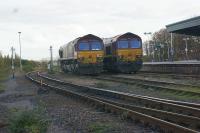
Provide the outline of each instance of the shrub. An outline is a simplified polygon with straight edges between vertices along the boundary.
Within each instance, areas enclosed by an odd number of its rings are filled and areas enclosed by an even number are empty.
[[[33,71],[34,70],[34,66],[30,65],[24,65],[23,67],[23,71],[28,72]]]
[[[89,128],[89,132],[96,133],[102,133],[117,132],[119,130],[118,127],[117,127],[110,123],[102,123],[96,122],[98,123],[93,123],[88,126]]]
[[[48,125],[49,122],[47,118],[48,118],[45,112],[46,111],[44,111],[40,109],[35,109],[33,110],[17,112],[13,113],[9,121],[9,128],[11,132],[12,133],[45,133],[47,129]]]

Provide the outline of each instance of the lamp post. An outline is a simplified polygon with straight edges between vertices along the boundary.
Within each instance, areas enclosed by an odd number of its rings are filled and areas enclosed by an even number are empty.
[[[50,70],[52,73],[53,69],[53,57],[52,46],[50,46]]]
[[[12,66],[11,64],[12,71],[12,75],[14,76],[12,76],[14,80],[15,75],[15,71],[14,62],[14,51],[15,51],[14,47],[11,47],[12,56],[11,54],[12,62]]]
[[[151,56],[150,51],[150,35],[153,33],[151,32],[144,32],[144,35],[147,35],[145,36],[149,35],[148,42],[147,55],[148,57],[150,53]],[[154,55],[154,52],[153,53]]]
[[[20,50],[20,69],[22,72],[22,68],[21,55],[21,32],[18,32],[19,36],[19,40]]]
[[[185,50],[186,54],[186,58],[188,61],[188,45],[187,40],[188,42],[189,38],[183,38],[183,40],[184,40],[186,45]]]
[[[170,58],[170,48],[169,43],[170,45],[169,40],[166,40],[165,43],[167,47],[167,56],[168,60],[167,58],[168,62]]]
[[[174,54],[173,43],[173,33],[171,33],[171,46],[170,50],[171,56],[171,61],[173,61]]]

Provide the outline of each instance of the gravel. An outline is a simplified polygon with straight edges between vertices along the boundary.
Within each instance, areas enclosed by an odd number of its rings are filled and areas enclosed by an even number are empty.
[[[145,127],[141,124],[132,122],[133,121],[124,120],[119,116],[108,113],[102,112],[76,99],[61,95],[51,91],[44,92],[40,91],[39,87],[29,81],[25,78],[23,74],[16,74],[16,79],[8,79],[5,83],[6,88],[4,92],[0,94],[0,122],[6,122],[9,116],[12,111],[30,110],[37,106],[45,106],[46,110],[49,117],[50,125],[49,125],[47,133],[86,133],[102,131],[102,133],[150,133],[154,132],[149,128]],[[3,127],[5,128],[0,128],[0,133],[9,133],[7,127]]]

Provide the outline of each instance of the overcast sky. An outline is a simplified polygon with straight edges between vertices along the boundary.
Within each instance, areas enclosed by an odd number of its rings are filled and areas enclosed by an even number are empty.
[[[5,0],[0,2],[0,51],[4,54],[10,53],[11,46],[15,47],[17,53],[19,53],[18,31],[22,32],[21,36],[22,48],[22,57],[28,59],[40,59],[49,57],[49,45],[53,46],[54,57],[58,57],[58,50],[60,46],[80,36],[91,33],[101,37],[108,37],[127,32],[132,32],[141,36],[145,41],[146,37],[142,34],[145,32],[154,32],[165,27],[165,25],[178,21],[200,15],[200,0]]]

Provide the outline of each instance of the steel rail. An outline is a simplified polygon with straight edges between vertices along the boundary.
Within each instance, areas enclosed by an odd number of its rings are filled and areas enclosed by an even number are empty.
[[[198,85],[189,84],[179,83],[170,82],[160,81],[150,80],[138,78],[131,78],[126,77],[114,76],[110,76],[113,78],[117,77],[118,78],[129,80],[130,79],[130,80],[141,81],[149,83],[149,82],[152,83],[157,83],[167,85],[173,85],[178,86],[176,85],[188,87],[199,88],[200,90],[200,86]]]
[[[120,102],[115,100],[115,101],[110,99],[106,99],[101,97],[92,97],[102,101],[117,105],[118,106],[126,108],[132,110],[148,115],[164,120],[174,123],[178,124],[179,125],[184,125],[188,128],[189,127],[192,129],[196,130],[200,130],[198,129],[200,126],[200,118],[195,117],[191,116],[184,115],[171,112],[170,112],[159,110],[144,107],[136,106],[131,104],[123,103],[125,102]]]
[[[175,92],[183,93],[188,94],[200,96],[200,92],[188,91],[189,90],[178,89],[167,87],[156,85],[152,85],[153,81],[151,84],[145,83],[139,82],[139,79],[138,81],[134,81],[135,79],[126,78],[118,77],[96,77],[95,79],[101,80],[105,80],[115,82],[127,83],[128,84],[139,85],[147,87],[149,87],[160,90],[167,90]],[[148,82],[150,82],[149,80]],[[130,81],[131,80],[133,81]]]
[[[157,109],[162,109],[168,111],[166,110],[176,111],[174,112],[195,116],[200,118],[200,109],[177,104],[164,102],[163,101],[159,101],[154,99],[150,99],[138,96],[133,94],[120,92],[109,90],[102,89],[98,88],[92,87],[87,86],[79,85],[76,84],[63,81],[52,78],[39,74],[38,74],[39,76],[49,80],[63,84],[69,85],[69,86],[81,88],[85,90],[89,93],[89,92],[95,94],[99,94],[111,97],[113,97],[125,100],[136,102],[142,104],[143,104],[147,107],[149,107]]]
[[[200,104],[199,103],[195,103],[183,101],[180,101],[168,99],[159,98],[153,97],[142,95],[130,94],[133,95],[141,97],[155,100],[160,101],[171,103],[174,103],[175,104],[187,106],[195,108],[200,108]]]
[[[160,130],[162,130],[166,132],[183,133],[195,133],[199,132],[197,131],[180,126],[176,124],[171,123],[154,117],[143,114],[136,111],[131,111],[133,110],[128,109],[115,105],[93,98],[89,96],[85,95],[75,92],[71,91],[61,88],[49,85],[45,83],[42,83],[44,87],[45,86],[46,86],[61,93],[61,94],[65,94],[73,96],[86,101],[93,104],[94,105],[102,108],[109,111],[120,114],[126,113],[127,115],[127,117],[131,118],[134,120],[140,120],[143,124],[147,124],[155,126],[155,125],[160,127]],[[29,74],[31,74],[32,73],[28,73],[27,75],[26,73],[26,77],[32,81],[38,84],[42,84],[41,83],[41,82],[37,80],[32,78]]]

